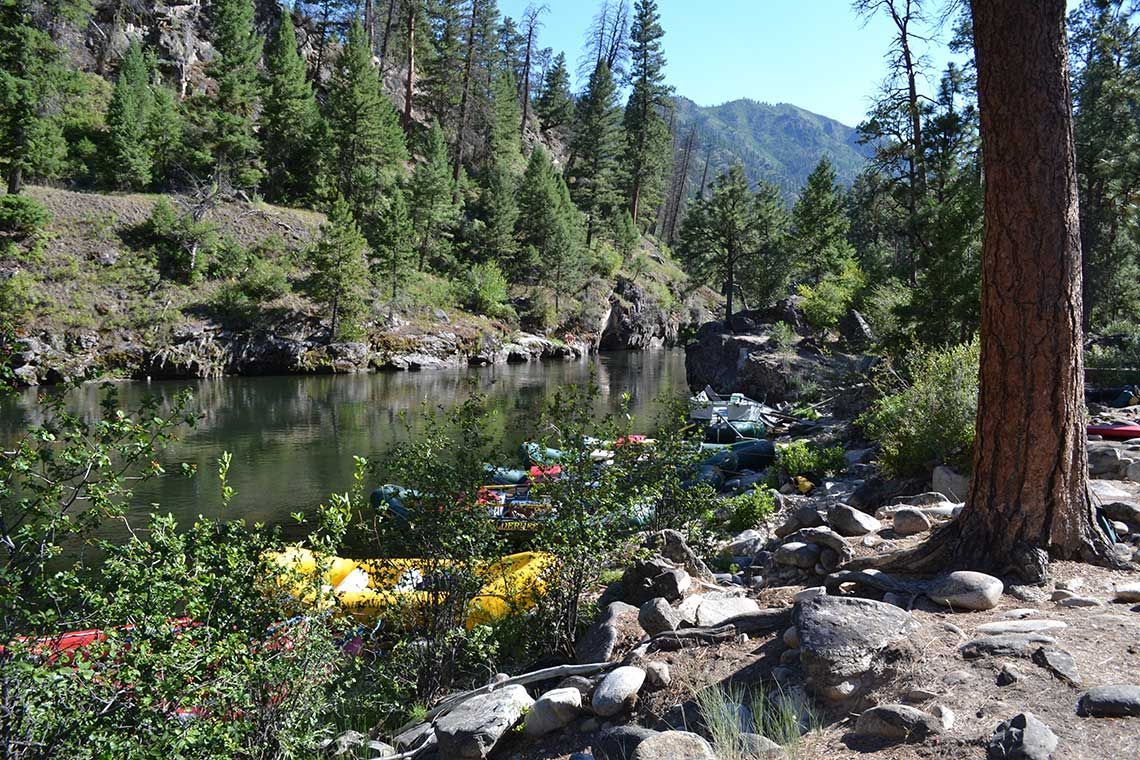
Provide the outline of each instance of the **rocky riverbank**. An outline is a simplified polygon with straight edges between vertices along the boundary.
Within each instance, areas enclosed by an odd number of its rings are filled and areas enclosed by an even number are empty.
[[[1140,573],[1109,571],[1075,563],[1054,563],[1050,584],[1035,588],[977,572],[954,572],[924,580],[842,569],[843,563],[911,546],[962,510],[959,498],[929,488],[963,489],[965,480],[945,470],[932,480],[882,488],[861,451],[851,450],[847,473],[822,481],[809,495],[781,494],[778,512],[756,528],[723,539],[703,558],[672,530],[640,535],[643,555],[597,600],[602,613],[578,640],[576,662],[514,677],[497,675],[485,687],[443,702],[422,722],[377,742],[359,757],[557,759],[561,760],[795,758],[1024,758],[1028,760],[1130,756],[1140,716],[1140,666],[1134,654],[1140,622]],[[1136,443],[1091,442],[1093,487],[1115,519],[1119,552],[1140,561],[1140,483],[1129,474],[1140,448]],[[346,754],[370,739],[357,734],[340,738]]]
[[[618,272],[611,281],[595,277],[577,296],[570,311],[555,315],[553,326],[540,326],[525,318],[492,318],[460,309],[454,284],[428,274],[414,275],[395,305],[377,298],[357,341],[330,342],[327,314],[306,296],[305,252],[316,238],[323,217],[314,213],[248,203],[220,203],[206,218],[233,249],[256,250],[280,274],[279,292],[236,313],[226,298],[227,278],[207,278],[185,285],[160,276],[142,231],[158,199],[154,196],[83,193],[40,187],[28,193],[45,206],[53,218],[44,235],[0,266],[0,278],[21,284],[26,311],[11,318],[18,339],[13,370],[25,386],[110,377],[168,379],[247,375],[419,370],[498,364],[577,360],[599,350],[650,349],[677,346],[690,325],[708,320],[718,301],[708,289],[685,292],[684,277],[676,265],[646,242],[638,252],[639,272]],[[520,288],[511,293],[511,307],[525,314],[535,298],[549,297],[539,289]]]

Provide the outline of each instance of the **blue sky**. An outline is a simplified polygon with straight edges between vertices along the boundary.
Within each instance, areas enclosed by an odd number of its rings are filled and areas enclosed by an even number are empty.
[[[887,73],[885,55],[892,36],[892,24],[880,17],[865,25],[852,13],[850,0],[658,0],[665,35],[664,46],[668,61],[667,78],[677,93],[706,106],[744,97],[772,103],[788,102],[854,126],[865,117],[870,101]],[[549,9],[539,45],[565,51],[572,70],[576,70],[582,41],[599,3],[592,0],[544,0]],[[951,56],[945,44],[949,28],[924,48],[930,62],[931,80],[925,89],[933,93],[939,74]],[[541,4],[543,0],[498,0],[502,12],[517,19],[530,2]]]

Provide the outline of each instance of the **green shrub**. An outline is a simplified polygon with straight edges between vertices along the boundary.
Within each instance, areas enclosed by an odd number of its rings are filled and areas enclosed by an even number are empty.
[[[35,300],[34,290],[36,285],[35,277],[24,271],[18,270],[11,273],[0,272],[0,329],[14,329],[23,325],[26,320],[30,317]]]
[[[520,327],[530,332],[543,333],[550,331],[558,325],[558,314],[553,297],[546,290],[535,290],[526,298],[522,300],[519,310]]]
[[[35,200],[25,195],[0,195],[0,235],[20,240],[31,237],[42,231],[52,221],[52,215],[44,206]]]
[[[871,328],[878,346],[886,352],[893,354],[913,344],[914,336],[914,327],[907,315],[913,293],[912,289],[896,278],[891,278],[886,281],[873,286],[863,297],[859,308]]]
[[[191,214],[180,214],[164,197],[155,205],[149,218],[143,225],[143,232],[153,248],[159,269],[163,276],[186,283],[194,282],[199,276],[205,260],[218,246],[217,227],[206,220],[195,220]]]
[[[886,473],[897,476],[926,475],[938,464],[948,464],[964,471],[970,468],[975,432],[975,418],[977,413],[979,345],[976,341],[943,349],[924,349],[912,357],[909,372],[910,382],[904,387],[883,396],[857,421],[869,438],[880,445],[880,461]]]
[[[612,279],[620,270],[623,264],[623,257],[621,253],[612,246],[607,243],[603,243],[598,248],[595,254],[592,267],[599,276],[605,279]]]
[[[513,310],[507,302],[508,296],[508,283],[497,265],[491,262],[476,265],[468,271],[465,279],[466,291],[463,304],[473,312],[496,318],[514,317]]]
[[[1100,332],[1104,337],[1089,347],[1085,354],[1085,362],[1089,372],[1090,384],[1098,386],[1114,386],[1140,384],[1140,377],[1135,368],[1140,367],[1140,324],[1121,321],[1107,325]]]
[[[779,321],[774,324],[771,329],[772,338],[778,348],[782,350],[786,350],[795,344],[798,336],[795,332],[793,327],[784,321]]]
[[[776,466],[784,471],[788,477],[805,476],[835,476],[846,470],[845,450],[842,446],[820,447],[803,440],[777,447]]]
[[[835,327],[848,312],[859,290],[865,286],[866,277],[854,261],[846,263],[838,274],[827,274],[816,286],[800,285],[796,292],[803,298],[802,307],[805,317],[810,324],[818,329],[829,329]]]
[[[749,491],[726,500],[725,506],[729,512],[727,527],[730,532],[735,533],[754,528],[775,512],[776,508],[776,502],[773,490],[765,488]]]

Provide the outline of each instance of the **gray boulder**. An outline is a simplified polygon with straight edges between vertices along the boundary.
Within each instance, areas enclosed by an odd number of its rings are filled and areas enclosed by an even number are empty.
[[[958,502],[964,502],[968,494],[970,479],[945,466],[939,466],[934,469],[932,477],[932,490],[945,495],[951,500]]]
[[[999,724],[986,746],[987,760],[1049,760],[1058,746],[1058,739],[1048,726],[1031,713],[1021,713]]]
[[[1003,583],[993,576],[971,571],[957,571],[933,580],[926,590],[927,596],[937,604],[955,609],[976,610],[988,610],[998,605],[1004,589]]]
[[[989,635],[1016,634],[1027,633],[1040,633],[1052,630],[1060,630],[1066,628],[1067,624],[1061,621],[1034,618],[1030,619],[1003,620],[982,624],[977,627],[977,632]]]
[[[931,522],[924,512],[914,508],[904,507],[895,511],[893,515],[893,528],[896,534],[903,536],[912,535],[930,530]]]
[[[743,756],[751,760],[781,760],[787,756],[784,748],[777,743],[759,734],[746,732],[740,735],[740,746]]]
[[[749,598],[717,594],[709,594],[696,609],[696,621],[699,626],[705,626],[714,627],[729,619],[737,616],[760,611],[759,604],[754,600]]]
[[[863,712],[856,723],[855,732],[860,735],[907,741],[920,741],[932,735],[940,733],[942,729],[942,723],[940,719],[924,711],[904,705],[890,704],[877,706]]]
[[[638,619],[640,625],[648,635],[653,636],[664,632],[676,630],[682,621],[680,616],[674,608],[663,598],[658,597],[645,603],[640,609]]]
[[[584,664],[610,661],[622,631],[638,626],[639,609],[623,602],[614,602],[609,605],[599,618],[576,643],[575,654],[577,662]]]
[[[837,504],[830,509],[828,515],[828,523],[839,535],[847,537],[860,536],[876,532],[881,529],[881,522],[872,516],[844,504]]]
[[[525,712],[534,705],[534,701],[522,685],[511,685],[487,694],[479,695],[467,700],[435,722],[435,734],[441,756],[459,758],[484,758],[488,756],[501,736],[518,722]]]
[[[615,669],[607,675],[595,689],[592,699],[593,710],[599,717],[609,717],[620,713],[632,704],[646,679],[646,672],[640,668],[632,666],[624,666]]]
[[[622,599],[631,604],[640,605],[656,597],[662,597],[671,602],[679,600],[691,584],[691,578],[686,571],[674,567],[666,560],[660,557],[647,560],[639,560],[626,570],[621,580]]]
[[[794,541],[790,541],[780,546],[775,553],[775,559],[778,564],[805,569],[812,569],[819,559],[821,549],[817,545]]]
[[[539,737],[565,727],[579,716],[582,708],[582,695],[578,689],[571,687],[550,690],[541,696],[526,715],[523,731],[530,737]]]
[[[800,661],[805,673],[807,687],[814,693],[831,702],[840,702],[860,696],[906,652],[906,640],[920,626],[909,614],[894,606],[866,599],[819,596],[796,604],[793,614],[793,623],[799,632],[800,646]]]
[[[1120,603],[1140,603],[1140,582],[1125,584],[1116,587],[1114,593],[1113,601]]]
[[[632,760],[717,760],[708,742],[699,735],[683,731],[664,731],[642,741],[633,753]]]
[[[1082,694],[1078,702],[1078,714],[1083,716],[1102,717],[1140,717],[1140,685],[1110,685],[1092,688]]]
[[[655,736],[658,732],[634,725],[612,727],[601,731],[594,740],[592,747],[595,760],[630,760],[641,743],[650,737]]]

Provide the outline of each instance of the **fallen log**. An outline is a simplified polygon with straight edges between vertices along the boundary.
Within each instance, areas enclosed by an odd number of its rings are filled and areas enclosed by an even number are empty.
[[[690,628],[664,632],[654,637],[650,642],[650,648],[667,651],[672,651],[699,646],[706,646],[728,642],[734,640],[738,634],[738,630],[732,625],[723,625],[718,627]]]

